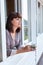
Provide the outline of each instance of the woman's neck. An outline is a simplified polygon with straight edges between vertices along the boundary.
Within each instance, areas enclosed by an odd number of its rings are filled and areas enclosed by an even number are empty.
[[[12,35],[11,36],[14,41],[16,34],[15,32],[10,34]]]
[[[13,33],[11,32],[12,39],[14,39],[16,35],[16,29],[18,28],[14,27],[13,28]]]

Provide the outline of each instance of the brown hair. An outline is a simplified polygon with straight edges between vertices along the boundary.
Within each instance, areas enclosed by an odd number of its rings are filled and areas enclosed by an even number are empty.
[[[6,30],[10,31],[8,32],[13,32],[13,26],[11,22],[13,19],[19,17],[17,18],[22,18],[20,14],[21,13],[15,12],[16,13],[11,12],[8,17],[7,19],[6,26]]]

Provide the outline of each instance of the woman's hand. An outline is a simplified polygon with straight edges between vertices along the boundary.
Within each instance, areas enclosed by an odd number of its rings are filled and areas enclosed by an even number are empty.
[[[28,45],[24,47],[19,50],[17,50],[16,54],[26,52],[34,51],[33,50],[30,45]]]

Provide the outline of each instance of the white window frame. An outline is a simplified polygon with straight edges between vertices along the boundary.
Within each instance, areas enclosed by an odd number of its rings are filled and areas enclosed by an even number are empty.
[[[31,35],[32,39],[32,44],[36,44],[35,45],[37,44],[36,32],[36,26],[37,16],[36,12],[38,11],[36,11],[37,7],[37,0],[32,0],[34,1],[31,0],[31,29],[32,37]]]
[[[17,0],[14,0],[14,5],[15,3],[14,7],[15,5],[15,12],[17,12]]]
[[[37,36],[41,34],[42,32],[43,34],[42,30],[43,32],[43,28],[42,25],[43,27],[42,22],[42,18],[43,20],[42,15],[42,8],[43,4],[42,1],[38,0],[37,3]],[[40,10],[41,16],[40,14],[41,18],[40,27],[40,32],[38,32],[39,27],[38,26],[38,1],[40,4]]]
[[[3,61],[6,60],[7,56],[6,51],[6,36],[5,23],[5,0],[1,0],[1,35],[2,47],[2,59]]]
[[[23,45],[25,45],[25,43],[28,43],[28,39],[24,40],[24,22],[23,18],[22,19],[23,23],[22,21],[22,37]],[[23,17],[23,13],[23,9],[22,10],[22,17]],[[23,3],[23,1],[24,0],[20,1]],[[22,9],[23,8],[23,4],[22,4]],[[24,3],[25,3],[25,2],[24,1]],[[27,21],[28,21],[28,20],[27,19]]]

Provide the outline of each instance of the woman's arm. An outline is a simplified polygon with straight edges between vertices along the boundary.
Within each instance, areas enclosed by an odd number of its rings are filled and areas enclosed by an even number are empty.
[[[16,48],[12,48],[14,49],[10,48],[12,47],[10,40],[11,41],[9,32],[7,30],[6,32],[6,42],[7,52],[7,56],[10,56],[13,50],[15,51],[13,52],[16,52]],[[13,42],[12,41],[12,43],[13,43]]]
[[[30,45],[26,45],[28,46],[23,47],[15,52],[17,53],[15,54],[21,53],[33,51],[31,46]]]

